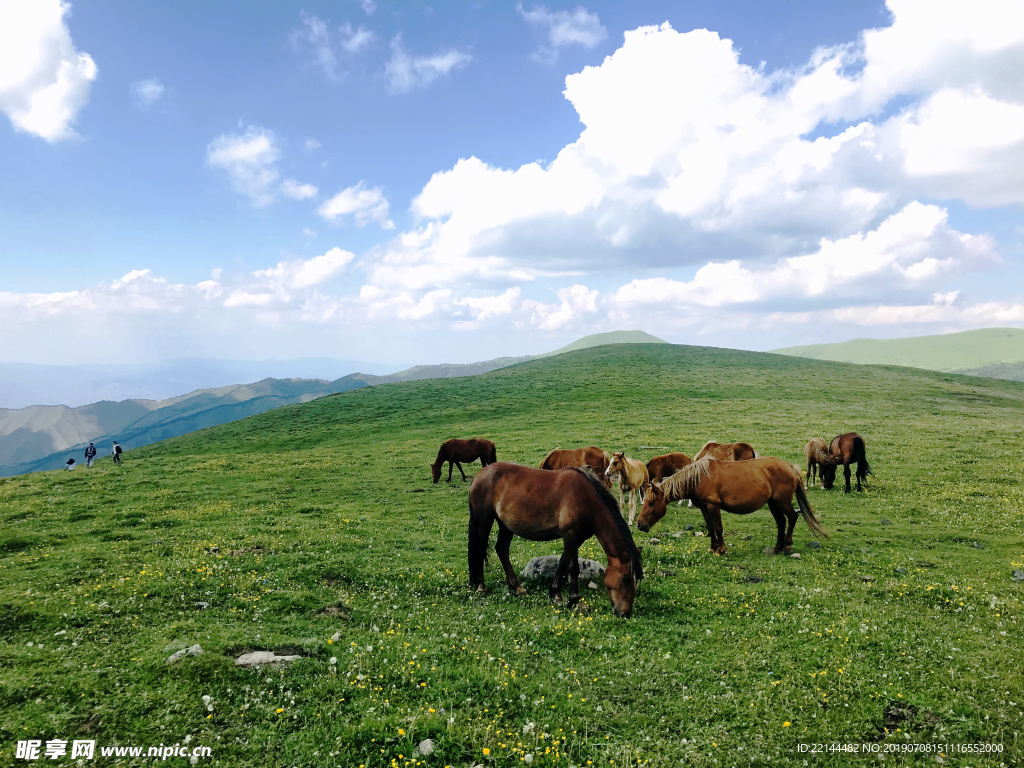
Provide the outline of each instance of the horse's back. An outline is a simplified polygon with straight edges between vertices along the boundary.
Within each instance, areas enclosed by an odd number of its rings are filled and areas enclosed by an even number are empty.
[[[750,444],[743,442],[728,443],[724,444],[708,441],[694,459],[696,461],[709,455],[716,459],[723,461],[743,461],[757,458],[756,452]]]
[[[658,482],[692,463],[692,459],[684,453],[677,452],[654,457],[646,464],[649,478],[651,482]]]

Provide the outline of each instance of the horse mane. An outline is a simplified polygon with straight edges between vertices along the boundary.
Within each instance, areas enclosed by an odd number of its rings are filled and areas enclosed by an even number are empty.
[[[688,498],[694,492],[701,481],[710,474],[710,461],[718,461],[714,457],[708,455],[681,469],[663,480],[659,485],[662,490],[668,492],[670,500]]]
[[[557,448],[552,450],[544,457],[539,465],[539,469],[544,469],[547,463],[548,459],[552,456],[554,452],[555,452],[561,449]]]
[[[643,572],[640,553],[635,544],[628,524],[622,516],[618,502],[590,467],[572,467],[590,482],[590,483],[598,494],[611,516],[619,533],[624,540],[632,560],[632,565],[635,579],[638,583],[643,577]]]
[[[818,443],[812,443],[810,448],[812,460],[823,466],[834,466],[841,462],[841,458],[836,456],[828,451],[822,449]]]

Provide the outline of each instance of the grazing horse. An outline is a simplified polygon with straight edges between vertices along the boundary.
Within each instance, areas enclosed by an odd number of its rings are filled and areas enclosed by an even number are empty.
[[[610,460],[608,454],[596,446],[589,446],[584,448],[574,449],[554,449],[546,455],[539,466],[540,469],[555,470],[564,468],[585,466],[589,467],[600,477],[607,488],[611,489],[611,482],[606,479],[604,474]]]
[[[650,484],[647,467],[643,462],[630,459],[624,456],[623,452],[615,452],[605,471],[605,477],[610,482],[617,474],[619,486],[619,502],[620,508],[624,502],[624,493],[628,493],[629,505],[629,525],[633,524],[636,512],[636,501],[638,497],[642,500],[644,492]]]
[[[823,483],[825,468],[830,466],[834,468],[839,461],[829,453],[828,445],[824,439],[814,437],[805,445],[804,452],[807,463],[806,483],[809,488],[812,484],[812,474],[816,479],[819,475]]]
[[[813,532],[827,537],[808,502],[799,468],[773,456],[738,462],[727,462],[706,457],[693,463],[650,489],[645,499],[637,525],[641,531],[647,531],[663,517],[670,501],[688,497],[702,511],[711,540],[711,551],[720,555],[726,552],[721,519],[721,510],[736,514],[750,514],[767,504],[776,522],[778,533],[773,553],[777,554],[793,544],[792,537],[798,514],[792,507],[794,494],[806,524]]]
[[[487,467],[476,475],[469,491],[468,555],[470,582],[480,592],[485,591],[483,563],[492,524],[497,520],[499,531],[495,548],[504,570],[509,588],[519,595],[526,594],[509,560],[509,546],[514,535],[533,541],[563,540],[564,548],[549,593],[553,601],[560,601],[563,575],[569,573],[569,605],[579,602],[578,578],[579,574],[578,552],[580,545],[595,535],[608,557],[604,580],[614,615],[627,618],[631,617],[636,587],[643,576],[640,553],[612,495],[589,468],[575,467],[551,472],[504,462]]]
[[[684,453],[677,452],[654,457],[646,464],[650,482],[660,482],[660,481],[692,463],[692,459]]]
[[[822,486],[826,489],[831,489],[834,483],[837,464],[842,463],[844,468],[845,484],[845,493],[851,493],[851,477],[850,464],[856,462],[857,466],[856,471],[857,491],[862,492],[862,482],[866,481],[867,475],[872,473],[866,457],[865,442],[859,434],[853,432],[836,436],[829,445],[828,451],[834,460],[832,464],[821,467]]]
[[[449,462],[449,472],[448,483],[452,477],[453,466],[457,466],[465,483],[467,479],[460,462],[471,462],[479,459],[483,467],[496,462],[496,449],[494,443],[486,439],[475,438],[471,439],[449,439],[440,446],[435,462],[431,466],[433,483],[437,484],[441,476],[444,462]]]
[[[724,443],[718,443],[709,440],[693,459],[698,461],[708,455],[723,461],[740,461],[758,458],[759,454],[746,442]]]

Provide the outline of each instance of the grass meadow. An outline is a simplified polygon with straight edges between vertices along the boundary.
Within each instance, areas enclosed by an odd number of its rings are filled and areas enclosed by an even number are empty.
[[[900,368],[865,367],[770,355],[667,345],[619,345],[575,352],[470,378],[420,381],[361,389],[278,410],[129,452],[120,467],[103,458],[92,471],[48,472],[0,480],[0,765],[14,765],[18,739],[93,739],[104,745],[202,744],[213,750],[200,764],[231,766],[341,766],[354,768],[604,766],[897,765],[1009,766],[1024,763],[1024,584],[1012,575],[1024,566],[1024,384]],[[525,598],[509,596],[496,557],[487,569],[488,594],[480,597],[468,588],[466,534],[468,482],[430,484],[429,465],[444,438],[478,436],[496,441],[499,459],[536,465],[549,449],[593,444],[643,459],[674,449],[694,454],[707,439],[749,441],[761,452],[802,464],[805,441],[849,431],[864,435],[873,472],[863,494],[810,490],[809,497],[831,537],[815,550],[802,520],[795,531],[796,558],[763,554],[776,535],[771,514],[723,515],[728,555],[710,555],[698,510],[674,506],[650,534],[634,532],[646,567],[631,621],[614,618],[603,590],[583,590],[587,609],[575,613],[549,603],[546,584],[530,583]],[[252,649],[302,655],[284,669],[239,670],[233,658]],[[518,570],[533,556],[560,553],[560,544],[514,540],[511,557]],[[1002,753],[896,752],[924,744],[999,744]],[[878,753],[802,752],[801,744],[877,744]],[[153,765],[153,758],[104,757],[96,765]],[[172,652],[199,643],[206,652],[167,664]],[[594,539],[580,555],[605,560]],[[435,749],[421,756],[416,745],[429,737]]]

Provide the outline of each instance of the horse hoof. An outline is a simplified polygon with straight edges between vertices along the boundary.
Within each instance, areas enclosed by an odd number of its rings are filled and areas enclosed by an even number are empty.
[[[523,596],[527,594],[527,590],[523,587],[522,586],[518,586],[515,591],[516,596]]]
[[[551,594],[550,597],[551,601],[555,603],[559,603],[563,602],[563,598],[561,594]]]
[[[478,594],[483,594],[486,592],[485,588],[482,584],[478,586],[477,590],[476,590]]]

